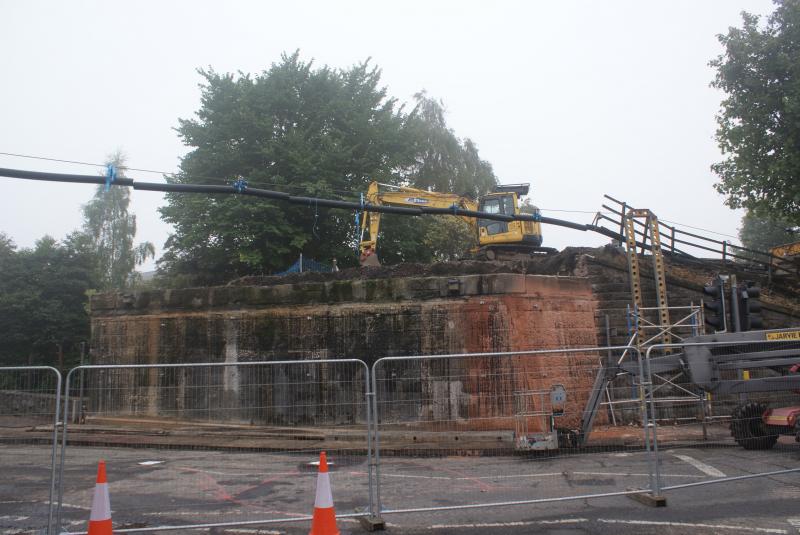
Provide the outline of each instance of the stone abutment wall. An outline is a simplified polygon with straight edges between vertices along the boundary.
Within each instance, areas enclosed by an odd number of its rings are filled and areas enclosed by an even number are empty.
[[[371,366],[380,357],[516,351],[622,345],[630,339],[625,311],[631,300],[625,255],[614,247],[577,249],[521,264],[483,263],[389,266],[378,270],[248,279],[229,286],[93,296],[92,303],[92,356],[94,364],[225,363],[356,358]],[[94,410],[185,419],[206,419],[282,425],[335,425],[364,421],[363,373],[350,366],[335,363],[289,367],[234,367],[210,370],[135,370],[95,379],[95,384],[113,385],[92,400]],[[559,425],[576,428],[601,355],[564,353],[550,357],[479,358],[394,362],[378,369],[383,392],[398,403],[385,403],[380,414],[385,423],[419,421],[458,426],[479,422],[483,429],[508,425],[508,416],[514,414],[514,392],[564,385],[568,393],[568,415]],[[706,266],[669,259],[666,266],[670,306],[699,305],[704,296],[702,289],[723,268],[727,274],[736,265]],[[800,309],[795,298],[772,287],[762,299],[765,328],[800,326]],[[642,282],[645,306],[656,305],[652,277],[643,258]],[[623,399],[631,396],[631,387],[623,381],[616,385]],[[624,421],[638,419],[638,408],[616,415]],[[678,321],[682,312],[675,311],[671,320]]]
[[[234,286],[94,296],[92,303],[92,356],[94,364],[145,364],[201,362],[243,362],[358,358],[371,365],[381,357],[588,347],[596,346],[595,303],[588,278],[501,273],[439,277],[415,277],[302,283],[265,286]],[[94,397],[90,410],[187,419],[196,417],[281,425],[336,425],[364,421],[363,409],[355,401],[363,397],[364,383],[353,379],[354,367],[332,364],[313,366],[187,370],[129,370],[102,379],[103,372],[94,372],[97,384],[115,382],[107,395]],[[467,422],[480,420],[482,429],[495,427],[491,418],[513,415],[513,391],[563,384],[570,393],[568,412],[577,416],[582,409],[594,375],[575,371],[596,369],[597,355],[583,354],[538,358],[466,358],[454,360],[392,363],[391,374],[400,372],[405,380],[391,383],[392,395],[414,402],[393,404],[382,415],[384,422],[431,421]],[[223,415],[202,411],[221,404],[229,409]],[[309,396],[337,401],[322,409]],[[320,386],[311,390],[284,385],[310,383]]]

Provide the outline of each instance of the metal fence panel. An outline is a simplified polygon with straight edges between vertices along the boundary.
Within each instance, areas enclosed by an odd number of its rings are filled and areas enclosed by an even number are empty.
[[[128,528],[136,530],[177,529],[200,525],[237,525],[308,519],[313,510],[319,453],[327,451],[337,513],[348,515],[365,515],[369,508],[369,449],[367,389],[369,382],[367,366],[359,360],[276,361],[218,364],[87,366],[71,370],[66,382],[71,396],[82,394],[78,418],[64,414],[69,424],[64,434],[61,525],[72,533],[86,530],[87,512],[91,497],[98,459],[106,460],[115,529]]]
[[[499,353],[382,358],[373,365],[375,405],[378,504],[382,513],[477,507],[637,492],[650,486],[652,459],[648,454],[641,420],[643,403],[615,406],[610,392],[624,375],[628,383],[616,387],[628,392],[639,390],[633,374],[615,371],[617,362],[627,362],[629,369],[639,369],[633,347]],[[594,416],[592,432],[586,435],[589,414]]]
[[[797,423],[792,415],[800,416],[800,377],[790,364],[800,364],[800,343],[754,341],[674,344],[651,346],[645,354],[646,373],[649,377],[648,408],[656,427],[656,445],[658,452],[657,488],[668,490],[688,486],[729,481],[753,477],[786,474],[797,476]]]
[[[3,473],[0,483],[0,531],[17,532],[52,529],[53,521],[57,438],[61,388],[61,375],[55,368],[42,366],[28,367],[0,367],[0,469]]]

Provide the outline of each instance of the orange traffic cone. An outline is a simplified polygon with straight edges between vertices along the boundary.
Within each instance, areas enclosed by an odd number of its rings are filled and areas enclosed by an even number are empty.
[[[325,452],[321,452],[320,457],[314,509],[311,529],[308,535],[341,535],[337,528],[330,484],[327,461]]]
[[[92,504],[89,524],[88,535],[113,535],[109,494],[106,476],[105,460],[100,460],[99,462],[95,489]]]

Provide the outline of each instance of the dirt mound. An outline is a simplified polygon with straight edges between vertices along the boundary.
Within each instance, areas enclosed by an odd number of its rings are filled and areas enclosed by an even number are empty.
[[[586,275],[581,268],[582,255],[610,260],[615,264],[626,265],[624,250],[610,245],[596,248],[578,247],[568,247],[557,253],[536,256],[520,261],[478,261],[470,260],[429,264],[407,263],[370,267],[353,267],[330,273],[311,272],[295,273],[279,276],[247,276],[231,281],[228,286],[269,286],[301,283],[394,278],[509,273],[573,276]],[[736,274],[740,281],[752,281],[761,285],[763,300],[795,309],[800,301],[800,285],[795,281],[782,281],[769,278],[767,273],[755,272],[746,265],[717,259],[696,259],[665,253],[665,262],[668,275],[682,280],[700,285],[710,284],[718,273]],[[646,272],[651,261],[644,259],[644,266]]]
[[[499,261],[475,261],[443,262],[431,264],[409,263],[371,267],[360,267],[344,269],[337,272],[327,273],[312,272],[296,273],[279,276],[247,276],[232,281],[227,285],[240,286],[267,286],[308,282],[321,282],[345,280],[355,280],[437,276],[451,276],[480,274],[511,273],[553,275],[572,275],[582,253],[597,253],[601,249],[568,247],[561,252],[532,257],[522,261],[503,262]]]

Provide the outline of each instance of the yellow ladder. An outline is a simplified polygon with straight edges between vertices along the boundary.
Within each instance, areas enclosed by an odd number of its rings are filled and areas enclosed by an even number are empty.
[[[640,271],[636,240],[635,225],[635,219],[643,219],[645,242],[648,235],[651,241],[651,247],[654,277],[656,288],[657,305],[660,323],[662,343],[667,344],[671,343],[671,336],[668,329],[670,324],[664,262],[661,244],[658,219],[649,209],[629,209],[624,215],[624,219],[627,255],[633,303],[637,310],[643,308]],[[637,333],[637,346],[640,346],[640,338]]]

